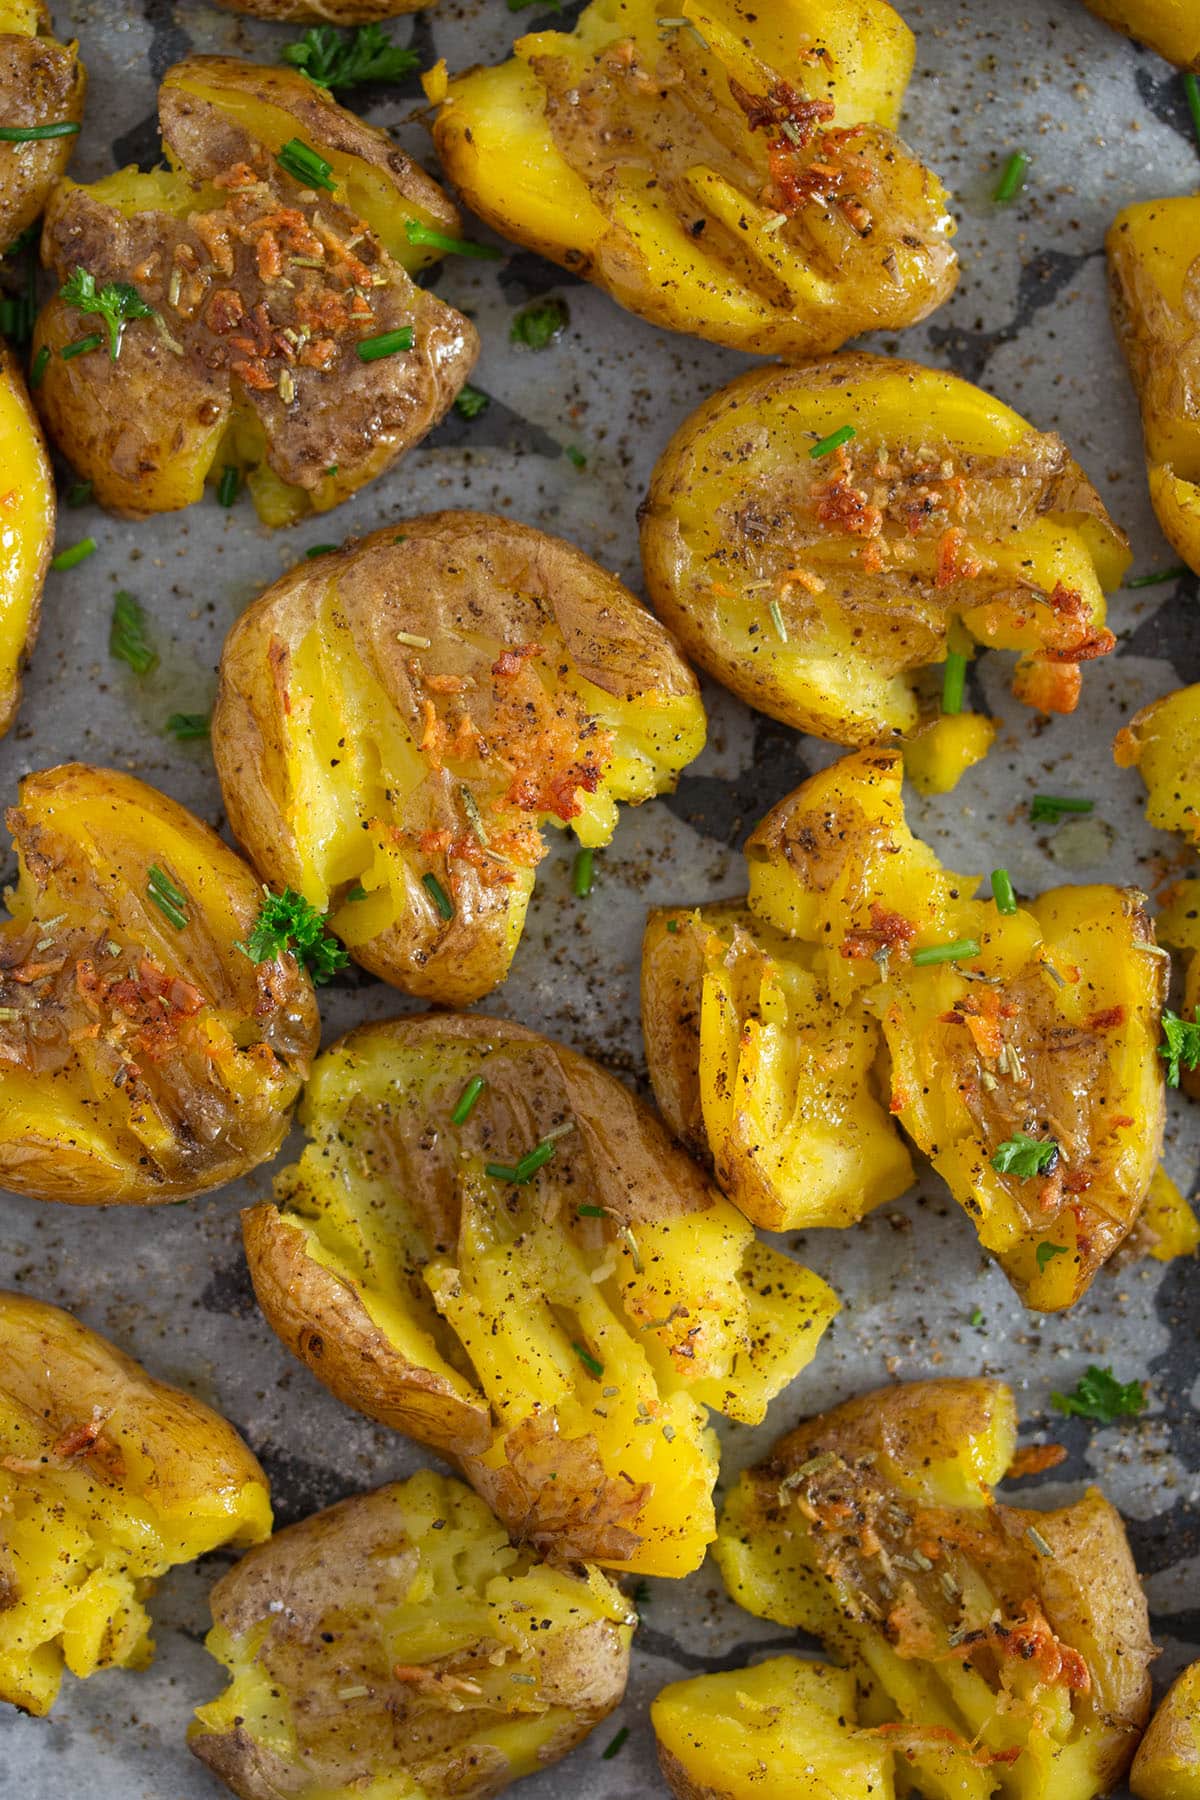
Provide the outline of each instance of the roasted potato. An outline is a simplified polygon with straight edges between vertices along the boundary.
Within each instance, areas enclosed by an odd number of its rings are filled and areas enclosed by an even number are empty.
[[[822,982],[819,952],[757,920],[743,903],[718,903],[689,912],[664,909],[651,912],[642,949],[642,1019],[648,1064],[656,1098],[667,1123],[694,1155],[711,1159],[720,1187],[754,1223],[775,1230],[851,1225],[873,1207],[900,1195],[913,1183],[912,1161],[881,1100],[880,1023],[863,1009],[837,1008]]]
[[[702,404],[679,429],[658,462],[641,515],[643,560],[651,602],[692,658],[751,705],[789,725],[850,746],[914,735],[914,774],[925,788],[943,792],[992,741],[992,722],[970,714],[936,719],[943,681],[920,692],[916,672],[979,646],[1020,651],[1013,690],[1029,704],[1047,711],[1073,711],[1080,691],[1080,662],[1109,653],[1116,640],[1104,625],[1104,591],[1118,586],[1129,559],[1126,541],[1059,437],[1034,431],[1017,413],[957,376],[889,358],[851,352],[809,364],[752,368]]]
[[[1181,1016],[1190,1023],[1200,1019],[1200,885],[1200,879],[1186,879],[1173,884],[1165,892],[1162,905],[1156,917],[1156,930],[1161,942],[1182,957],[1185,972],[1181,1010]],[[1189,1067],[1187,1060],[1181,1060],[1180,1085],[1192,1098],[1200,1099],[1200,1067]]]
[[[38,1716],[50,1711],[65,1667],[80,1678],[107,1667],[144,1667],[154,1654],[144,1602],[166,1570],[226,1544],[260,1543],[271,1531],[271,1508],[264,1472],[232,1426],[200,1401],[151,1377],[140,1365],[68,1313],[22,1294],[0,1292],[0,1699]]]
[[[875,1731],[857,1729],[856,1680],[850,1671],[784,1655],[753,1666],[679,1681],[660,1691],[650,1710],[663,1774],[678,1800],[893,1800],[892,1750]]]
[[[318,1800],[368,1793],[488,1800],[515,1779],[558,1761],[619,1703],[624,1692],[634,1616],[618,1589],[597,1571],[549,1568],[526,1549],[516,1549],[480,1499],[455,1479],[424,1470],[407,1480],[359,1495],[290,1527],[248,1554],[214,1589],[208,1649],[231,1673],[230,1687],[198,1712],[188,1735],[192,1750],[244,1800]]]
[[[771,10],[720,0],[664,18],[649,0],[592,0],[572,32],[545,31],[518,38],[510,62],[475,70],[446,84],[440,70],[425,82],[430,99],[443,101],[433,131],[442,164],[471,207],[500,232],[594,281],[628,309],[655,323],[759,354],[809,355],[831,350],[865,330],[914,324],[948,297],[958,276],[944,188],[892,132],[914,61],[913,36],[886,0],[788,0]]]
[[[243,1215],[249,1268],[263,1312],[285,1343],[341,1399],[454,1459],[513,1535],[558,1560],[584,1560],[649,1574],[682,1575],[698,1565],[713,1534],[717,1446],[705,1408],[745,1423],[762,1420],[769,1400],[810,1360],[838,1302],[824,1282],[764,1244],[619,1082],[586,1059],[520,1026],[478,1016],[436,1014],[359,1027],[318,1059],[301,1108],[309,1146],[275,1181],[279,1207],[262,1203]]]
[[[1167,1262],[1184,1255],[1195,1255],[1200,1246],[1200,1220],[1188,1200],[1162,1166],[1156,1172],[1135,1228],[1134,1241],[1146,1254],[1158,1261]]]
[[[1012,1462],[1017,1430],[1012,1392],[998,1381],[908,1383],[863,1396],[805,1423],[782,1439],[764,1462],[742,1475],[726,1506],[714,1553],[733,1599],[756,1615],[813,1633],[860,1677],[860,1715],[894,1751],[905,1782],[932,1800],[982,1800],[998,1791],[1011,1800],[1091,1800],[1121,1779],[1150,1711],[1150,1643],[1146,1605],[1118,1513],[1094,1488],[1071,1507],[1039,1513],[996,1503],[991,1492]]]
[[[881,749],[853,754],[813,777],[772,811],[747,841],[751,912],[777,930],[813,946],[833,1005],[865,1010],[879,1022],[890,1063],[890,1111],[941,1173],[1029,1307],[1052,1311],[1073,1304],[1130,1230],[1148,1191],[1161,1149],[1164,1102],[1158,1043],[1166,964],[1138,892],[1105,885],[1056,888],[1008,914],[972,896],[978,883],[943,868],[933,851],[913,837],[903,817],[900,753]]]
[[[72,763],[26,777],[7,820],[21,864],[18,883],[8,896],[10,917],[0,924],[0,1186],[37,1197],[80,1204],[159,1203],[191,1196],[231,1180],[273,1155],[288,1129],[290,1111],[318,1043],[319,1023],[311,982],[289,954],[257,966],[240,947],[253,928],[263,893],[251,870],[207,827],[166,796],[124,773]]]
[[[37,634],[42,589],[54,539],[56,501],[52,474],[44,442],[16,357],[0,342],[0,490],[0,505],[4,512],[4,528],[0,533],[0,737],[12,726],[19,702],[23,667]]]
[[[1128,362],[1141,407],[1151,501],[1164,534],[1189,567],[1200,572],[1200,195],[1137,203],[1121,212],[1106,235],[1113,317],[1117,336]],[[1192,41],[1200,47],[1200,21],[1191,20]]]
[[[418,10],[424,0],[216,0],[218,4],[229,10],[280,23],[309,22],[346,26],[376,22]]]
[[[0,119],[6,128],[29,128],[31,137],[0,142],[0,256],[39,218],[55,180],[64,173],[73,151],[84,108],[87,77],[74,41],[64,45],[54,38],[50,14],[43,0],[0,0]],[[75,128],[47,136],[39,134],[59,125]]]
[[[459,231],[458,214],[442,192],[383,132],[364,124],[296,70],[197,56],[168,71],[159,93],[159,114],[168,168],[145,173],[129,167],[86,187],[63,180],[50,200],[42,243],[43,259],[72,294],[81,269],[100,288],[126,283],[117,322],[109,326],[59,292],[38,318],[34,346],[50,352],[37,400],[52,436],[108,508],[132,517],[184,507],[201,497],[206,479],[245,477],[261,519],[274,526],[329,509],[390,466],[443,416],[476,360],[478,337],[469,321],[412,280],[410,273],[439,256],[438,238]],[[91,335],[100,341],[86,354],[72,349]]]
[[[1200,1800],[1200,1662],[1193,1663],[1180,1673],[1157,1709],[1134,1758],[1130,1773],[1129,1787],[1138,1800]]]
[[[663,628],[616,579],[563,541],[497,516],[449,512],[402,521],[341,552],[302,562],[242,615],[226,641],[212,731],[214,753],[232,828],[264,875],[304,893],[363,966],[412,993],[448,1004],[469,1005],[504,979],[521,934],[547,824],[569,825],[584,846],[605,844],[615,828],[619,801],[635,803],[664,790],[702,747],[706,723],[695,680]]]
[[[1147,788],[1146,818],[1152,826],[1181,833],[1200,846],[1200,683],[1176,689],[1143,707],[1118,734],[1114,746],[1114,759],[1120,768],[1138,767]]]
[[[1200,19],[1197,15],[1193,0],[1084,0],[1092,11],[1120,31],[1138,40],[1181,67],[1200,70]]]

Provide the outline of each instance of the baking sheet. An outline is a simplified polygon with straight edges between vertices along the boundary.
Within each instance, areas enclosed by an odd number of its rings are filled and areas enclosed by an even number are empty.
[[[493,397],[481,419],[453,418],[388,475],[327,518],[273,536],[244,500],[228,514],[212,503],[134,525],[86,509],[61,513],[59,547],[91,533],[100,551],[76,570],[49,576],[42,634],[17,727],[0,746],[0,793],[8,803],[23,773],[75,756],[133,770],[220,825],[220,798],[206,745],[177,745],[162,733],[169,712],[207,709],[222,639],[239,610],[309,546],[442,505],[490,508],[564,534],[639,588],[635,511],[656,456],[681,418],[748,359],[651,328],[529,253],[496,265],[449,259],[438,290],[477,319],[485,348],[473,381]],[[900,0],[919,42],[903,133],[954,189],[964,276],[953,302],[903,339],[904,354],[957,369],[1065,438],[1133,539],[1140,573],[1173,563],[1147,505],[1136,408],[1107,323],[1102,238],[1113,213],[1130,200],[1195,189],[1200,163],[1176,72],[1103,28],[1076,0]],[[992,1373],[1012,1382],[1028,1434],[1050,1427],[1071,1452],[1061,1469],[1014,1492],[1054,1505],[1096,1479],[1125,1514],[1162,1649],[1158,1686],[1200,1652],[1200,1301],[1193,1262],[1111,1264],[1069,1316],[1026,1315],[938,1181],[847,1233],[810,1232],[785,1243],[835,1285],[845,1305],[814,1363],[756,1430],[725,1426],[724,1483],[798,1418],[892,1377]],[[269,1169],[181,1208],[80,1210],[3,1197],[0,1282],[60,1303],[235,1421],[269,1470],[280,1523],[422,1465],[427,1454],[342,1407],[284,1352],[257,1312],[241,1257],[238,1207],[270,1193]],[[739,842],[760,813],[838,751],[759,717],[710,687],[711,744],[672,798],[625,814],[588,903],[570,895],[570,845],[555,839],[508,984],[485,1006],[561,1036],[634,1082],[645,1080],[637,1016],[638,943],[647,904],[699,902],[743,890]],[[1199,583],[1190,577],[1115,600],[1119,655],[1086,671],[1082,709],[1073,719],[1040,722],[1006,694],[1010,657],[986,655],[974,667],[972,702],[1005,722],[992,756],[949,797],[908,801],[914,827],[960,870],[1006,866],[1024,891],[1071,879],[1134,881],[1152,890],[1188,862],[1177,841],[1144,825],[1140,778],[1111,766],[1111,737],[1134,708],[1178,683],[1200,679]],[[227,1558],[171,1574],[153,1604],[159,1653],[149,1671],[67,1681],[50,1719],[0,1716],[0,1794],[31,1800],[210,1800],[226,1790],[186,1752],[186,1721],[222,1684],[203,1648],[207,1591]],[[794,1640],[732,1607],[710,1566],[682,1584],[651,1580],[624,1707],[566,1762],[522,1785],[525,1800],[621,1800],[660,1791],[645,1710],[657,1688],[687,1672],[729,1667]],[[154,87],[168,66],[193,50],[271,58],[298,30],[247,23],[196,0],[55,4],[59,36],[79,35],[92,86],[73,176],[91,180],[122,162],[155,160]],[[501,0],[481,0],[396,22],[395,36],[455,68],[502,54],[513,31],[555,22],[535,6],[514,19]],[[1049,1413],[1050,1390],[1071,1386],[1090,1359],[1151,1381],[1146,1415],[1108,1429]],[[112,592],[130,588],[148,609],[163,662],[144,683],[106,655]],[[352,970],[322,997],[327,1039],[354,1023],[411,1009],[398,993]],[[350,97],[433,169],[416,80]],[[509,347],[512,311],[543,291],[567,298],[570,330],[539,356]],[[1098,825],[1032,828],[1023,804],[1036,788],[1099,795]],[[1200,1164],[1200,1112],[1172,1097],[1166,1166],[1190,1193]],[[989,203],[998,165],[1018,146],[1034,155],[1026,196],[1006,210]],[[600,1754],[622,1723],[631,1737],[609,1762]],[[566,443],[585,452],[582,472],[561,451]]]

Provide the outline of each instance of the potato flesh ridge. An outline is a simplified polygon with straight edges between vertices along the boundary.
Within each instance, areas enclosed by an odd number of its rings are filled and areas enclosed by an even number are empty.
[[[25,398],[18,392],[16,374],[9,375],[0,361],[0,466],[3,489],[0,493],[0,734],[8,727],[15,707],[17,680],[40,593],[44,567],[52,539],[55,502],[49,466]]]

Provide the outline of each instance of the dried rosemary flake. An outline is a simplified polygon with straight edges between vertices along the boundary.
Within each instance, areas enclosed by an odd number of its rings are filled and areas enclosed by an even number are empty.
[[[618,1235],[630,1253],[633,1268],[635,1273],[640,1275],[643,1271],[643,1267],[635,1237],[628,1225],[623,1225],[618,1228]]]
[[[1041,1533],[1031,1524],[1027,1529],[1026,1534],[1040,1555],[1048,1559],[1054,1560],[1056,1556],[1055,1552]]]
[[[463,785],[459,789],[459,796],[472,834],[481,847],[486,848],[490,841],[475,797],[467,786]]]
[[[826,1451],[814,1455],[784,1477],[779,1490],[783,1495],[804,1481],[810,1476],[834,1464],[838,1459],[835,1453]]]
[[[426,637],[404,631],[398,631],[395,635],[398,642],[414,648],[423,649],[431,649],[431,640]]]

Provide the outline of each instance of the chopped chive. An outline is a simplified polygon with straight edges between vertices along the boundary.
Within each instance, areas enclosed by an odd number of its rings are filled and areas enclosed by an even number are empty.
[[[361,902],[367,898],[367,891],[361,883],[357,883],[348,890],[344,897],[345,902],[350,903]]]
[[[451,1122],[457,1126],[463,1125],[469,1117],[486,1085],[485,1078],[476,1075],[464,1087],[451,1114]]]
[[[148,868],[147,895],[176,929],[183,929],[188,924],[186,896],[163,870],[155,865]]]
[[[581,1204],[577,1209],[578,1215],[582,1217],[602,1217],[606,1216],[607,1209],[602,1206],[590,1204]]]
[[[210,734],[210,720],[208,714],[195,714],[173,713],[167,719],[166,728],[177,740],[183,741],[208,738]]]
[[[356,353],[361,361],[369,363],[400,352],[411,350],[414,339],[413,327],[404,327],[363,339],[356,346]]]
[[[837,429],[810,447],[809,452],[810,458],[816,460],[832,453],[856,436],[856,428],[848,424]]]
[[[948,651],[945,662],[941,708],[943,714],[953,716],[962,713],[967,665],[967,658],[959,652]]]
[[[19,143],[61,138],[78,134],[81,128],[79,122],[61,121],[41,125],[0,127],[0,142]]]
[[[555,1142],[543,1140],[519,1160],[516,1166],[517,1181],[523,1184],[552,1158],[556,1151],[557,1146]]]
[[[999,914],[1012,916],[1016,914],[1018,907],[1011,879],[1007,871],[1001,868],[993,871],[991,876],[992,896]]]
[[[572,888],[576,897],[585,898],[591,894],[594,883],[594,849],[584,848],[579,851],[574,860],[572,879]]]
[[[629,1736],[629,1730],[628,1726],[622,1726],[617,1732],[602,1753],[602,1760],[611,1760],[618,1754]]]
[[[575,444],[564,445],[564,454],[576,469],[584,469],[587,465],[587,457]]]
[[[1034,796],[1030,809],[1031,822],[1057,824],[1062,814],[1089,814],[1094,810],[1095,802],[1090,799],[1079,799],[1039,794]]]
[[[318,543],[308,548],[305,552],[305,558],[311,560],[336,551],[340,546],[334,543]]]
[[[64,497],[65,503],[68,507],[77,508],[86,504],[91,500],[93,493],[93,484],[91,480],[74,483],[67,491]]]
[[[95,350],[102,347],[104,340],[101,334],[93,333],[68,343],[61,348],[59,353],[62,361],[71,360],[78,356]]]
[[[275,160],[284,171],[306,186],[335,192],[337,184],[332,178],[332,165],[301,139],[293,138],[286,142],[276,154]]]
[[[945,963],[978,956],[980,952],[980,945],[978,941],[970,938],[962,938],[945,944],[930,946],[912,953],[911,961],[914,966],[926,966]]]
[[[984,1324],[984,1315],[980,1307],[975,1307],[969,1317],[969,1324],[974,1328],[978,1329]]]
[[[438,878],[430,871],[422,877],[422,881],[442,919],[448,921],[453,920],[455,911],[453,903]]]
[[[92,537],[87,537],[56,555],[51,561],[50,566],[52,570],[61,571],[72,569],[92,555],[98,546]]]
[[[490,1162],[485,1165],[485,1174],[492,1178],[513,1183],[519,1182],[516,1166]]]
[[[145,611],[135,597],[126,590],[118,590],[114,597],[109,636],[109,652],[114,658],[124,661],[139,677],[148,674],[158,663],[158,656],[147,635]]]
[[[217,488],[217,500],[221,506],[228,509],[233,506],[240,488],[241,477],[239,469],[233,465],[225,465],[222,471]]]
[[[1022,151],[1016,151],[1009,157],[993,194],[993,201],[997,204],[1006,204],[1015,199],[1023,187],[1031,159],[1029,155]]]
[[[1185,567],[1180,565],[1165,570],[1128,579],[1123,585],[1128,590],[1143,588],[1168,582],[1186,576],[1190,571]]]
[[[1183,87],[1198,142],[1200,144],[1200,83],[1194,73],[1188,72],[1183,76]]]
[[[572,1341],[572,1348],[593,1377],[598,1379],[602,1377],[604,1372],[603,1364],[594,1357],[580,1344],[576,1341]]]
[[[397,641],[411,647],[422,649],[430,649],[432,640],[425,636],[404,631],[398,631],[395,635]]]
[[[445,251],[490,260],[501,260],[504,252],[498,248],[446,235],[418,220],[410,219],[405,221],[405,234],[410,245],[426,245]]]
[[[36,389],[40,387],[52,353],[49,348],[43,345],[37,352],[33,360],[30,371],[30,387]]]

